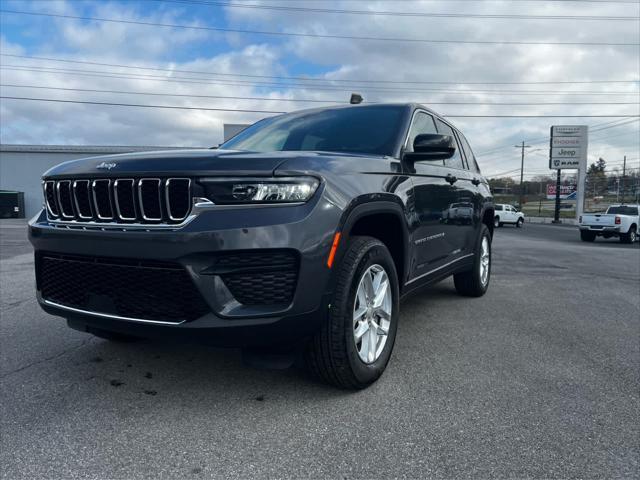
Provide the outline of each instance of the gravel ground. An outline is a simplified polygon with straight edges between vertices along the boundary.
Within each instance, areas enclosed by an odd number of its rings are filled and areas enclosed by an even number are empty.
[[[22,222],[0,220],[1,269],[0,376],[0,471],[4,479],[145,478],[387,478],[391,477],[504,478],[639,478],[640,248],[602,240],[590,245],[579,242],[576,228],[542,225],[498,229],[495,239],[492,285],[487,295],[477,300],[457,296],[450,279],[405,300],[395,350],[385,376],[369,390],[353,393],[326,387],[297,370],[263,371],[243,366],[239,351],[158,343],[114,344],[68,329],[61,319],[44,314],[35,302],[32,257]]]

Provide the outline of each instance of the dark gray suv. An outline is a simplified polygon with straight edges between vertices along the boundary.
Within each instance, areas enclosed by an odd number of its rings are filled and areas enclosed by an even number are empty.
[[[261,120],[215,150],[186,150],[115,155],[65,162],[43,176],[44,210],[29,223],[30,238],[35,248],[37,293],[40,304],[47,312],[67,318],[70,327],[113,340],[153,337],[204,341],[218,345],[303,353],[311,370],[328,382],[345,388],[363,388],[381,376],[391,355],[398,324],[401,297],[453,274],[457,291],[466,296],[482,296],[489,286],[494,209],[491,193],[465,137],[448,122],[420,104],[381,104],[323,108],[292,113]]]

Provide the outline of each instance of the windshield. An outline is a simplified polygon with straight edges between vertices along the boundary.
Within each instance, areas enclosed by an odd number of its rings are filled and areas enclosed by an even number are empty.
[[[406,106],[363,106],[299,112],[266,119],[251,126],[220,146],[221,149],[261,152],[286,151],[325,151],[393,156]]]
[[[637,207],[625,206],[614,206],[609,208],[607,212],[608,214],[631,215],[633,216],[638,215],[638,209]]]

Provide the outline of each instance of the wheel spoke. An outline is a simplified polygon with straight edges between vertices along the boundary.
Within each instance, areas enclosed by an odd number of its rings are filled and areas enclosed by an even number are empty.
[[[380,336],[387,336],[389,331],[388,328],[388,321],[386,326],[382,322],[381,324],[377,326],[377,335]]]
[[[355,328],[354,333],[354,337],[356,341],[357,342],[361,340],[364,334],[368,332],[370,328],[368,323],[367,321],[363,321]]]
[[[377,308],[381,307],[384,301],[389,285],[388,280],[384,279],[379,285],[376,291],[373,303],[373,308]],[[379,276],[383,275],[381,273]]]
[[[369,338],[368,343],[368,351],[367,358],[369,362],[373,362],[376,358],[376,353],[378,342],[378,338],[376,330],[370,327],[368,335]]]
[[[379,307],[374,312],[378,317],[387,321],[391,321],[390,313],[383,307]]]
[[[371,270],[368,270],[365,274],[362,280],[366,294],[369,299],[373,299],[375,292],[374,293],[372,274]]]
[[[367,309],[366,304],[360,303],[360,305],[358,306],[354,312],[353,316],[354,326],[357,321],[361,320],[362,316],[367,312]]]

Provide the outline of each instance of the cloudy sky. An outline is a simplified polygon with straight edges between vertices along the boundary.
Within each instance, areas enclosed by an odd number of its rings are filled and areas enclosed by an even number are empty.
[[[527,177],[547,173],[548,128],[555,123],[591,125],[590,158],[604,157],[612,168],[620,166],[626,153],[631,169],[640,167],[640,122],[631,116],[640,114],[640,3],[635,0],[608,1],[596,0],[385,0],[304,1],[286,0],[145,0],[139,1],[1,0],[0,87],[1,96],[72,101],[192,107],[177,109],[35,101],[4,98],[0,99],[0,142],[5,143],[178,146],[213,146],[222,140],[222,123],[250,123],[277,112],[347,101],[351,92],[361,92],[367,101],[411,101],[423,103],[450,118],[468,136],[486,175],[510,175],[519,167],[519,151],[512,146],[525,139],[531,146],[527,155]],[[523,118],[522,116],[585,115],[581,118]]]

